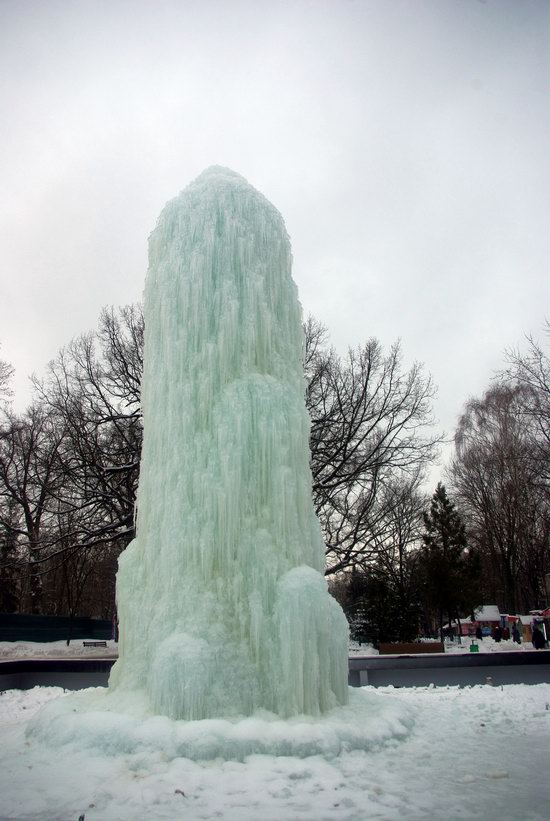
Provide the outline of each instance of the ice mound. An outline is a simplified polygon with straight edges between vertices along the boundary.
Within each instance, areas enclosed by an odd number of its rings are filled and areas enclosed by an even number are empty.
[[[137,505],[136,538],[122,554],[117,579],[117,600],[120,623],[120,653],[110,678],[110,690],[127,700],[139,690],[152,713],[189,720],[252,715],[263,709],[282,717],[304,714],[316,716],[347,702],[347,620],[328,592],[324,574],[324,544],[313,506],[309,460],[309,419],[305,408],[301,311],[292,277],[290,245],[281,214],[239,174],[216,166],[205,171],[164,209],[151,236],[144,304],[145,335],[142,401],[144,432]]]
[[[220,759],[243,761],[247,756],[258,754],[305,757],[315,755],[332,758],[345,751],[373,749],[392,740],[403,740],[409,733],[414,723],[413,712],[388,694],[358,690],[351,691],[348,705],[335,708],[319,717],[300,715],[284,720],[263,710],[251,716],[234,719],[212,719],[192,721],[175,720],[147,713],[145,693],[137,693],[122,703],[101,687],[56,699],[45,706],[29,723],[26,736],[29,742],[42,742],[54,748],[72,744],[79,749],[90,749],[109,755],[142,753],[160,751],[167,761],[180,757],[198,761]]]

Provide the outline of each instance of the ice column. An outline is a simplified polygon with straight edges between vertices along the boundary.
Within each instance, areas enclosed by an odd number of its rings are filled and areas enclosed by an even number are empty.
[[[111,675],[110,688],[144,692],[151,710],[173,718],[194,719],[251,714],[262,707],[284,717],[302,713],[316,715],[347,701],[347,622],[339,606],[329,594],[323,574],[324,546],[312,503],[308,445],[309,421],[304,401],[301,312],[291,272],[290,244],[280,213],[237,173],[217,166],[205,171],[163,210],[149,242],[149,267],[145,290],[145,343],[142,397],[144,436],[137,506],[137,537],[121,556],[116,583],[120,628],[120,656]]]

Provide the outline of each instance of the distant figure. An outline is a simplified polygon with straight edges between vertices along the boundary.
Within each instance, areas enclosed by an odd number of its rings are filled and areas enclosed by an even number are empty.
[[[483,640],[483,633],[482,629],[480,625],[479,624],[476,628],[475,634],[477,639],[479,640]]]
[[[518,627],[516,623],[514,623],[512,629],[512,637],[514,642],[520,644],[521,644],[521,639]]]
[[[502,631],[502,639],[505,640],[509,640],[510,638],[510,631],[508,627],[504,627]]]
[[[495,642],[500,643],[500,642],[502,638],[502,631],[500,626],[496,625],[493,630],[493,638]]]
[[[534,627],[532,634],[532,644],[535,649],[544,649],[545,645],[545,640],[544,636],[542,632],[538,627]]]

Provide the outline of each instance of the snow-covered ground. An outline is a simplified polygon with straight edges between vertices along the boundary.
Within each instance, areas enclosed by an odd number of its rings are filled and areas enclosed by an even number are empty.
[[[497,642],[491,637],[486,637],[481,640],[475,640],[479,648],[478,652],[482,653],[530,651],[538,652],[534,648],[531,642],[523,642],[519,644],[510,639]],[[445,643],[445,653],[470,653],[470,648],[471,640],[463,637],[460,645],[457,641]]]
[[[503,640],[496,642],[492,637],[486,637],[481,640],[475,640],[479,648],[478,653],[510,652],[527,651],[535,651],[531,642],[523,642],[519,645],[512,640]],[[461,643],[448,641],[445,642],[445,653],[469,653],[472,640],[467,637],[463,637]],[[378,655],[378,650],[371,645],[367,644],[361,644],[354,642],[350,642],[349,652],[350,656],[355,656]],[[0,643],[0,654],[2,652]]]
[[[116,658],[118,654],[118,645],[113,641],[106,641],[107,647],[84,647],[82,640],[73,640],[68,646],[65,641],[47,642],[30,642],[26,641],[0,642],[0,660],[7,660],[23,658],[48,658],[87,657]]]
[[[344,752],[334,757],[313,756],[305,758],[251,754],[242,761],[195,761],[172,755],[158,732],[156,748],[144,734],[143,748],[109,755],[77,741],[54,748],[25,733],[31,718],[46,702],[70,697],[59,688],[38,688],[28,691],[11,690],[0,694],[0,821],[76,821],[83,815],[86,821],[158,821],[223,819],[227,821],[363,821],[367,819],[399,819],[441,821],[476,819],[483,821],[547,821],[550,817],[550,783],[547,772],[550,730],[550,684],[495,687],[394,689],[390,688],[363,688],[375,712],[382,708],[399,716],[405,711],[412,719],[409,733],[374,745],[369,751]]]

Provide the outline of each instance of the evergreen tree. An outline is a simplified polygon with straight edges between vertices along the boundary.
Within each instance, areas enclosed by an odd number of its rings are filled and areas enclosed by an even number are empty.
[[[424,595],[428,607],[437,614],[441,639],[443,642],[443,616],[446,612],[449,622],[454,618],[459,620],[461,613],[472,612],[474,607],[478,604],[480,565],[478,556],[468,548],[464,525],[454,505],[449,499],[444,485],[439,482],[432,498],[429,512],[424,514],[424,523],[425,531],[422,537],[424,548],[424,555],[421,563],[422,571]]]
[[[342,606],[349,620],[351,639],[360,643],[369,642],[376,646],[381,642],[405,642],[412,641],[417,638],[421,612],[416,588],[399,589],[393,577],[382,564],[373,564],[364,569],[353,568],[345,582],[336,589],[333,585],[332,592]]]
[[[418,637],[420,616],[420,610],[417,600],[409,596],[404,598],[395,586],[393,579],[383,570],[373,569],[368,581],[367,589],[364,604],[364,611],[369,624],[376,638],[376,643],[401,642],[411,642]]]

